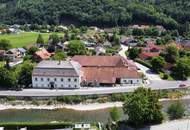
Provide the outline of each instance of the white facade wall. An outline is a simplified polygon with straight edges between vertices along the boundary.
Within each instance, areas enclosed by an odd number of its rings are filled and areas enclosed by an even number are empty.
[[[36,76],[32,76],[32,84],[34,88],[51,88],[51,87],[50,83],[53,82],[54,84],[54,89],[58,88],[61,89],[67,89],[80,88],[80,82],[81,82],[79,77],[52,77]]]
[[[141,85],[143,82],[141,78],[121,78],[120,82],[121,84],[125,84],[128,85],[126,84],[131,85]]]

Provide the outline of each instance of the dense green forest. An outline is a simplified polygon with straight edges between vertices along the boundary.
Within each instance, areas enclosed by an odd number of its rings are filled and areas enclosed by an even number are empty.
[[[185,25],[190,19],[190,2],[187,0],[0,0],[0,23],[9,24],[17,23],[20,24],[30,23],[31,24],[57,24],[62,23],[67,24],[69,23],[87,25],[110,26],[136,24],[150,24],[155,25],[157,24],[162,25],[169,29],[179,29],[183,30],[186,28]]]

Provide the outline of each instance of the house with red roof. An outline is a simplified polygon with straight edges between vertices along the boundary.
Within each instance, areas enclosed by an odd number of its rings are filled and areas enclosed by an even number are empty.
[[[139,73],[138,73],[136,65],[131,62],[133,61],[129,61],[120,56],[75,56],[71,59],[74,61],[78,62],[81,66],[81,78],[82,83],[86,84],[87,85],[91,84],[96,85],[104,85],[113,86],[117,84],[128,85],[138,85],[142,84],[142,75]]]
[[[35,61],[40,61],[49,59],[53,54],[54,56],[54,53],[50,53],[44,48],[40,50],[36,52],[35,51],[34,58],[37,60]]]
[[[149,59],[153,57],[159,56],[159,54],[166,48],[164,46],[156,45],[155,45],[153,41],[146,41],[145,43],[145,47],[141,47],[141,53],[139,55],[140,58],[144,60]]]

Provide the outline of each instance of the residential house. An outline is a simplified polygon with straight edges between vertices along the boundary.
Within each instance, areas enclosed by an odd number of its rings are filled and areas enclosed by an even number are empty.
[[[101,46],[97,46],[95,49],[96,55],[105,54],[106,53],[106,49]]]
[[[156,45],[155,46],[154,41],[150,41],[152,40],[148,41],[147,41],[144,43],[145,47],[141,47],[140,50],[141,48],[141,53],[139,55],[140,58],[144,60],[151,59],[149,58],[155,57],[160,55],[160,53],[166,48],[163,46]]]
[[[180,40],[176,42],[178,43],[177,44],[182,46],[185,50],[190,50],[190,40]]]
[[[138,45],[138,41],[131,37],[123,37],[125,36],[122,37],[120,43],[121,41],[121,44],[132,47],[134,47]]]
[[[25,56],[26,50],[23,48],[12,48],[14,49],[9,49],[9,50],[5,52],[4,56],[8,58],[9,58],[9,60],[13,62],[14,61],[18,61],[16,60],[21,59]]]
[[[71,61],[57,61],[43,60],[45,61],[41,61],[34,69],[32,75],[32,86],[35,88],[40,88],[59,89],[65,89],[65,88],[69,89],[73,89],[80,88],[81,77],[80,70],[80,66],[77,62]]]
[[[103,44],[104,47],[112,47],[112,43],[108,41],[105,41]]]
[[[71,59],[74,61],[78,62],[81,66],[81,71],[83,74],[81,78],[82,84],[88,85],[90,84],[94,86],[100,86],[98,85],[109,86],[113,86],[117,84],[126,85],[139,85],[143,82],[142,80],[142,76],[137,71],[137,67],[126,59],[125,59],[120,56],[75,56]]]
[[[89,40],[85,41],[82,41],[86,47],[92,47],[96,45],[96,43],[91,41],[87,41]]]
[[[42,48],[42,49],[36,52],[35,51],[34,58],[37,60],[35,61],[40,61],[49,59],[53,54],[54,56],[54,53],[50,53],[44,48]]]

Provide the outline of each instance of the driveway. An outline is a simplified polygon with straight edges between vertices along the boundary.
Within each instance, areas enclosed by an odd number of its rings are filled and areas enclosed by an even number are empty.
[[[136,62],[135,61],[136,66],[140,69],[140,71],[144,73],[148,79],[149,80],[162,80],[158,74],[152,72],[151,69],[148,68]]]
[[[127,58],[127,55],[126,57],[125,53],[128,49],[128,46],[126,46],[121,44],[121,50],[119,51],[119,55],[125,58]]]

